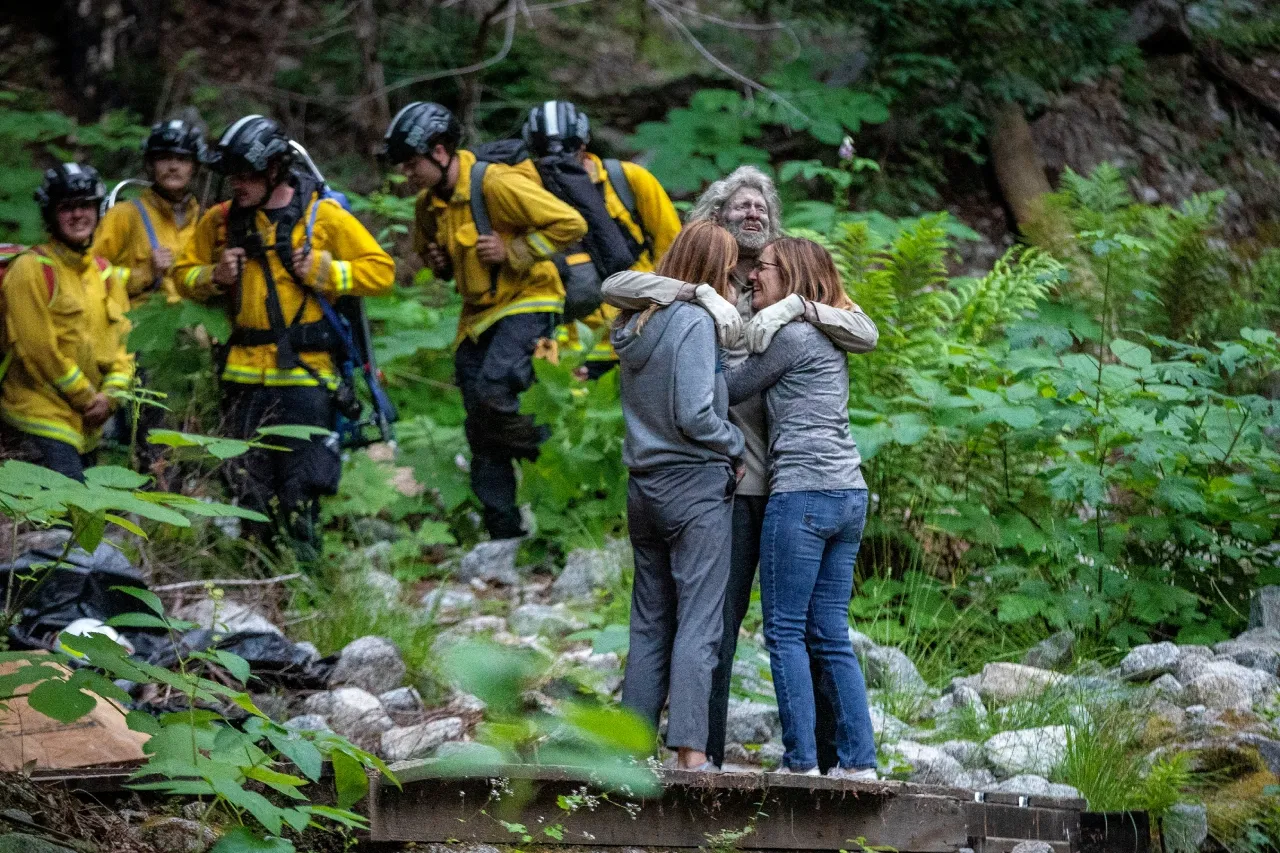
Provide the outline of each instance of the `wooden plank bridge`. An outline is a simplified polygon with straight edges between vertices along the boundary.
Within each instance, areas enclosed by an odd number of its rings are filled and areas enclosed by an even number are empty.
[[[647,799],[614,795],[594,808],[563,809],[559,799],[581,791],[588,777],[572,768],[512,766],[491,778],[441,776],[426,762],[408,762],[392,767],[403,788],[375,780],[368,805],[373,842],[407,842],[520,844],[521,838],[503,823],[524,825],[537,846],[621,847],[666,850],[706,849],[730,841],[733,849],[748,851],[830,851],[889,848],[900,853],[1009,853],[1018,844],[1027,840],[1046,842],[1054,853],[1149,853],[1150,831],[1144,812],[1104,815],[1087,812],[1084,800],[997,794],[889,781],[857,782],[771,773],[701,773],[661,770],[662,793]],[[494,792],[504,785],[515,792],[506,796]]]

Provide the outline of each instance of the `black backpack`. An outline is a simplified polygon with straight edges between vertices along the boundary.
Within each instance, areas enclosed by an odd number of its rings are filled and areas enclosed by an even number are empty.
[[[573,154],[560,154],[536,159],[534,163],[544,188],[579,212],[587,222],[588,232],[580,242],[568,250],[553,257],[566,292],[564,317],[567,322],[581,319],[596,310],[602,302],[601,284],[605,278],[634,264],[643,248],[608,214],[601,191]],[[478,160],[470,175],[471,211],[479,234],[493,233],[482,189],[484,176],[490,162],[513,165],[531,158],[521,140],[502,140],[470,148]],[[568,264],[568,255],[584,252],[591,258],[591,263]],[[491,270],[491,284],[496,287],[497,267]]]

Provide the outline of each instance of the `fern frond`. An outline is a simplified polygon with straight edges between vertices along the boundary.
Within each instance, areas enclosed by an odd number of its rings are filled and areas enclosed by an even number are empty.
[[[997,261],[989,274],[980,279],[958,279],[953,282],[953,293],[958,303],[954,318],[954,337],[962,343],[980,343],[993,333],[1033,311],[1038,301],[1046,297],[1054,285],[1061,280],[1065,268],[1060,262],[1040,250],[1014,245]]]

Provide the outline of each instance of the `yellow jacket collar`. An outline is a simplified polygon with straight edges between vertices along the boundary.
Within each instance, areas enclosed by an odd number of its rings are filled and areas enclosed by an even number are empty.
[[[193,222],[198,213],[198,202],[193,193],[188,193],[183,200],[175,203],[170,201],[152,188],[148,188],[142,194],[148,207],[162,213],[172,221],[176,221],[175,210],[183,209],[186,222]]]
[[[91,263],[91,255],[88,249],[78,252],[57,239],[53,239],[41,247],[47,254],[63,265],[77,272],[85,272]]]
[[[473,153],[461,148],[457,153],[457,159],[459,166],[458,179],[448,204],[469,204],[471,197],[471,183],[470,179],[471,169],[478,160]]]

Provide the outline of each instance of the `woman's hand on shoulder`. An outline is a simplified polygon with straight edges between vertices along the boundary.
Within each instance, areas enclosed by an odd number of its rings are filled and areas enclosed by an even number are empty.
[[[760,353],[766,350],[776,334],[785,326],[803,315],[805,308],[804,300],[798,295],[793,293],[778,302],[766,307],[755,314],[745,330],[747,347],[751,353]]]
[[[719,343],[723,346],[731,346],[737,343],[742,334],[743,322],[737,307],[721,296],[709,284],[699,284],[694,293],[694,301],[710,314],[715,324]]]

